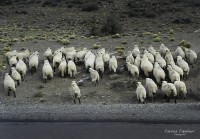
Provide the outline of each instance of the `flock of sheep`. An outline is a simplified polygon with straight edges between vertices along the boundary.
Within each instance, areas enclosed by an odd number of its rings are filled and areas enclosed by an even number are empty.
[[[147,49],[139,50],[138,45],[134,45],[134,49],[132,51],[128,51],[126,58],[126,67],[129,72],[134,78],[138,79],[142,71],[146,78],[146,83],[145,88],[141,82],[137,82],[136,94],[138,101],[144,103],[146,97],[146,93],[148,93],[148,96],[153,99],[158,89],[158,86],[160,86],[162,91],[165,95],[168,102],[169,102],[171,97],[174,97],[176,103],[177,96],[183,95],[186,99],[187,90],[186,86],[182,79],[187,79],[190,69],[189,64],[193,65],[197,59],[197,54],[192,50],[178,46],[176,50],[172,52],[162,43],[159,50],[157,51],[151,46]],[[42,70],[44,83],[46,83],[47,79],[53,78],[55,70],[58,70],[61,77],[66,77],[67,74],[69,74],[71,78],[75,78],[77,74],[77,62],[81,62],[85,64],[85,68],[90,74],[91,79],[95,85],[99,82],[100,78],[103,78],[105,68],[108,68],[111,74],[116,72],[118,65],[117,59],[115,56],[108,53],[104,47],[96,52],[94,52],[85,48],[82,50],[77,52],[74,47],[64,48],[66,47],[61,47],[53,52],[49,47],[44,53],[45,58],[44,63]],[[36,51],[31,54],[30,50],[28,49],[18,53],[15,49],[4,54],[11,68],[10,73],[5,73],[4,83],[4,87],[8,94],[12,92],[16,98],[15,90],[16,92],[16,86],[20,85],[21,81],[23,81],[27,71],[27,64],[29,69],[32,74],[37,70],[39,63],[39,51]],[[81,93],[76,81],[72,81],[70,90],[72,94],[75,104],[77,98],[80,104]]]

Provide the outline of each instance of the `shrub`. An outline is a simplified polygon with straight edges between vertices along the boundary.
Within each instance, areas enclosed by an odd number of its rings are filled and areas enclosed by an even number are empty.
[[[97,49],[101,47],[102,46],[98,43],[97,43],[93,45],[93,49]]]
[[[67,39],[60,39],[57,41],[63,45],[69,45],[70,43],[71,42]]]
[[[160,37],[157,37],[153,38],[153,41],[156,42],[160,42],[161,40],[161,38]]]
[[[184,40],[183,40],[178,44],[181,46],[188,48],[192,47],[191,46],[190,42],[188,42]]]

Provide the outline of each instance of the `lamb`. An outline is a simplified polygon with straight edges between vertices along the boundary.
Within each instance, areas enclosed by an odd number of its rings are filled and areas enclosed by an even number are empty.
[[[130,64],[134,64],[134,58],[131,51],[128,51],[128,54],[126,58],[126,62],[129,62]]]
[[[109,62],[109,67],[110,71],[114,71],[112,72],[116,73],[116,70],[118,66],[117,60],[115,56],[112,56]]]
[[[129,62],[126,62],[127,68],[128,70],[131,74],[132,75],[135,77],[139,78],[139,71],[138,67],[134,65]]]
[[[12,67],[11,70],[11,76],[15,82],[16,85],[20,85],[21,81],[21,76],[17,70],[16,71],[15,67]]]
[[[110,56],[108,52],[107,51],[104,55],[103,53],[103,60],[105,64],[108,64],[110,59]]]
[[[177,57],[177,56],[181,56],[184,60],[185,58],[185,53],[181,47],[179,45],[176,50],[174,52],[174,59],[178,58]]]
[[[14,55],[9,59],[9,64],[11,67],[15,67],[18,61],[17,62],[17,57],[18,56]]]
[[[165,56],[167,49],[169,52],[169,49],[163,44],[161,44],[160,47],[159,51],[162,57],[166,57]]]
[[[133,57],[136,57],[140,55],[140,49],[139,51],[138,45],[134,45],[134,49],[132,51]]]
[[[71,94],[72,95],[75,105],[76,103],[76,99],[78,99],[79,103],[81,103],[81,99],[80,101],[81,96],[80,89],[77,84],[76,81],[72,81],[71,86],[71,90],[70,88]]]
[[[137,84],[136,93],[139,104],[141,101],[144,105],[145,102],[146,96],[146,90],[142,84],[140,83],[142,82],[137,82],[136,86]]]
[[[169,77],[172,83],[174,83],[176,81],[180,81],[180,75],[173,69],[172,69],[171,65],[168,65],[167,69],[169,74]]]
[[[99,73],[95,70],[91,68],[89,68],[90,76],[92,80],[93,83],[94,81],[95,85],[95,87],[98,82],[99,84],[99,79],[100,79],[99,77]]]
[[[170,51],[168,50],[166,50],[165,58],[167,66],[168,64],[169,66],[170,62],[174,62],[173,56],[172,55]]]
[[[177,56],[177,65],[182,69],[184,74],[183,74],[186,79],[187,79],[189,74],[190,70],[188,63],[184,60],[183,60],[181,56]]]
[[[17,55],[17,51],[15,50],[11,51],[5,53],[5,57],[7,61],[8,63],[9,61],[9,60],[12,56]]]
[[[31,71],[32,76],[34,71],[35,73],[37,69],[39,64],[39,51],[36,51],[30,56],[29,61],[29,67]]]
[[[27,71],[27,67],[23,60],[21,59],[19,59],[18,63],[16,65],[16,70],[20,73],[22,80],[23,82],[24,80],[24,76],[25,76]]]
[[[167,83],[167,81],[163,81],[162,84],[162,85],[161,89],[164,94],[165,94],[166,98],[166,102],[170,102],[170,97],[173,96],[175,100],[175,105],[176,103],[177,95],[177,91],[175,85],[171,83]]]
[[[196,62],[197,58],[197,54],[192,50],[185,48],[186,61],[190,64],[192,65],[193,68],[193,64]]]
[[[154,58],[153,54],[150,53],[146,50],[144,50],[144,55],[146,55],[149,61],[153,64],[154,64]]]
[[[161,56],[159,52],[156,52],[156,54],[155,61],[159,63],[157,64],[161,65],[159,66],[164,69],[166,66],[166,62],[164,58],[162,57]]]
[[[55,69],[58,67],[62,60],[62,51],[61,50],[60,51],[56,51],[54,52],[53,63],[53,67],[55,73]]]
[[[156,51],[153,46],[150,46],[148,49],[149,54],[150,52],[155,58],[156,55]]]
[[[95,62],[95,68],[100,74],[102,79],[103,76],[104,70],[104,63],[102,55],[102,54],[103,53],[97,52],[97,54]]]
[[[148,95],[152,100],[153,103],[154,96],[156,93],[158,89],[158,88],[155,82],[150,78],[146,78],[146,89],[148,93]]]
[[[135,59],[134,64],[135,65],[139,68],[141,63],[141,59],[139,54]]]
[[[16,55],[18,59],[20,59],[25,60],[29,58],[30,54],[30,49],[26,49],[25,51],[17,53],[17,55]]]
[[[153,74],[158,84],[161,84],[164,79],[165,81],[165,76],[166,76],[164,71],[160,66],[157,61],[156,63],[155,61],[154,65]]]
[[[10,96],[10,92],[12,91],[14,95],[14,97],[16,97],[15,90],[16,92],[16,88],[14,80],[12,79],[8,73],[5,73],[4,82],[4,88],[7,93],[8,91],[8,96]]]
[[[67,63],[64,57],[63,57],[61,62],[58,68],[60,73],[60,75],[61,77],[65,77],[67,73]]]
[[[94,68],[95,60],[96,57],[92,52],[88,57],[85,62],[85,67],[88,72],[89,70],[89,68]]]
[[[74,61],[70,60],[68,62],[68,75],[69,73],[70,77],[74,77],[74,79],[77,74],[77,69],[75,64]]]
[[[53,56],[52,51],[50,47],[48,47],[46,51],[44,53],[44,57],[50,61],[48,62],[52,61]]]
[[[79,61],[83,61],[87,51],[87,48],[84,48],[84,49],[76,53],[76,60]]]
[[[141,68],[145,75],[145,76],[149,77],[149,72],[150,74],[153,70],[153,65],[152,64],[144,54],[143,57],[141,61]]]
[[[53,70],[48,60],[45,60],[44,63],[42,71],[43,73],[43,78],[45,84],[47,79],[52,79],[53,77]]]
[[[182,93],[184,97],[184,99],[186,99],[187,89],[185,83],[182,81],[175,81],[174,84],[176,88],[177,92],[177,94],[179,97]]]
[[[174,62],[170,62],[171,67],[178,73],[179,73],[180,77],[181,80],[183,77],[183,71],[179,66],[175,65],[175,63]]]

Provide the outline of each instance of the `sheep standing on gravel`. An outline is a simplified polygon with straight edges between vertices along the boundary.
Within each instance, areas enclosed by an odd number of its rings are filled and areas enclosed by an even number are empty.
[[[116,70],[118,66],[117,60],[115,56],[112,56],[109,62],[109,67],[110,71],[114,71],[112,72],[116,73]]]
[[[29,67],[31,71],[32,76],[34,71],[35,73],[37,69],[39,64],[39,53],[40,52],[36,51],[30,56],[29,61]]]
[[[170,63],[170,62],[174,62],[173,56],[172,55],[170,51],[168,50],[167,49],[165,56],[165,60],[167,65],[171,64]]]
[[[128,54],[126,58],[126,62],[129,62],[130,64],[134,64],[134,58],[131,51],[128,51]]]
[[[169,74],[170,81],[173,83],[176,81],[180,81],[180,75],[173,69],[172,69],[171,65],[168,65],[167,69]]]
[[[18,59],[27,60],[29,58],[30,54],[30,50],[28,49],[25,50],[21,52],[17,53],[17,55],[16,55]]]
[[[62,55],[63,55],[61,50],[60,51],[56,51],[54,52],[53,63],[53,67],[55,73],[55,69],[58,67],[62,60]]]
[[[85,55],[84,59],[85,63],[86,61],[92,53],[94,55],[92,51],[91,50],[87,50],[86,54]]]
[[[156,62],[154,63],[153,74],[158,84],[161,84],[164,79],[165,81],[165,76],[166,76],[164,71],[160,66],[158,63],[159,62]]]
[[[177,92],[177,94],[179,97],[182,93],[183,95],[185,100],[187,92],[187,89],[185,83],[182,81],[175,81],[174,84],[176,88]]]
[[[144,73],[146,77],[149,77],[149,72],[150,74],[153,70],[153,65],[152,64],[144,54],[143,57],[141,61],[141,69]]]
[[[107,51],[104,55],[103,53],[103,60],[106,66],[107,65],[109,64],[110,56],[108,52]]]
[[[179,73],[180,77],[180,79],[183,79],[183,70],[173,62],[170,62],[171,67],[178,73]]]
[[[191,64],[193,68],[193,64],[196,62],[197,58],[197,54],[192,50],[190,50],[186,48],[185,49],[186,61],[190,64]]]
[[[162,85],[161,89],[163,93],[164,93],[166,97],[166,101],[169,102],[170,101],[170,97],[173,96],[175,100],[175,105],[176,103],[177,95],[177,91],[175,85],[171,83],[167,83],[167,81],[163,81],[162,84]]]
[[[83,61],[87,51],[87,48],[84,48],[84,49],[76,53],[76,61]]]
[[[11,76],[15,82],[16,85],[20,85],[21,83],[21,76],[17,70],[16,71],[15,67],[12,67],[11,70]]]
[[[43,73],[43,79],[46,84],[46,80],[49,79],[53,78],[53,70],[48,60],[45,60],[44,63],[42,71]]]
[[[134,66],[135,65],[139,68],[140,68],[141,60],[140,55],[136,57],[134,62]]]
[[[133,48],[132,53],[133,57],[136,57],[140,55],[140,51],[138,47],[138,45],[134,45],[134,50]]]
[[[17,54],[17,51],[15,50],[7,52],[5,54],[6,61],[9,62],[9,59],[13,56]]]
[[[146,89],[148,93],[148,95],[152,100],[153,103],[154,96],[156,93],[158,89],[158,88],[155,82],[150,78],[146,78]]]
[[[181,47],[179,45],[176,50],[174,52],[174,59],[178,58],[177,57],[177,56],[181,56],[184,60],[185,58],[185,53]]]
[[[69,73],[70,77],[74,77],[74,79],[77,74],[77,69],[75,64],[74,61],[70,60],[68,62],[68,67],[67,65],[68,69],[68,75]]]
[[[16,70],[20,73],[22,80],[23,82],[24,80],[24,76],[25,76],[27,71],[27,67],[23,60],[21,59],[19,59],[18,63],[16,65]]]
[[[99,72],[101,79],[103,77],[104,69],[104,63],[102,55],[102,53],[97,52],[97,54],[95,62],[95,69]]]
[[[128,70],[131,74],[132,75],[135,77],[139,78],[139,71],[138,67],[134,65],[129,62],[126,62],[126,65]]]
[[[146,50],[144,50],[144,55],[146,55],[149,61],[153,64],[154,64],[154,58],[153,54],[150,53]]]
[[[91,68],[89,68],[90,76],[92,80],[93,83],[94,81],[95,85],[95,87],[98,82],[99,84],[99,79],[100,79],[99,77],[99,73],[95,70]]]
[[[163,44],[161,44],[160,47],[159,51],[162,57],[165,57],[166,52],[169,51],[171,51]]]
[[[53,56],[51,48],[48,47],[46,51],[45,50],[44,55],[45,59],[48,59],[50,63],[50,61],[52,61]]]
[[[69,60],[75,61],[77,53],[74,47],[68,47],[70,48],[66,48],[64,52],[64,55],[67,61],[71,61]]]
[[[18,56],[14,55],[9,59],[9,64],[11,67],[15,67],[18,61],[17,62],[17,57]]]
[[[144,104],[145,103],[146,95],[146,90],[142,84],[140,83],[142,82],[137,82],[137,86],[136,91],[137,98],[139,103],[142,102]]]
[[[12,91],[14,95],[14,97],[16,97],[15,90],[16,92],[16,87],[15,82],[10,76],[8,73],[6,73],[4,79],[4,88],[7,93],[8,91],[8,96],[10,96],[10,92]]]
[[[148,49],[149,54],[150,52],[155,58],[156,55],[156,51],[153,46],[150,46]]]
[[[188,63],[184,60],[183,60],[181,56],[177,56],[177,65],[182,69],[184,73],[184,76],[187,80],[190,70]]]
[[[60,75],[61,77],[65,77],[67,73],[67,63],[64,57],[63,57],[61,62],[58,68],[60,73]]]
[[[71,86],[71,90],[70,88],[71,94],[72,95],[75,105],[76,103],[76,99],[78,99],[79,103],[81,103],[81,99],[80,101],[81,96],[80,89],[77,84],[76,81],[72,81]]]
[[[96,57],[93,53],[90,53],[90,54],[86,60],[85,63],[85,67],[88,72],[89,70],[89,68],[94,68],[95,61]],[[85,56],[85,58],[86,58],[86,57]]]
[[[161,56],[159,52],[156,52],[156,54],[155,61],[159,63],[157,64],[161,65],[159,66],[164,69],[166,67],[166,63],[165,59]]]

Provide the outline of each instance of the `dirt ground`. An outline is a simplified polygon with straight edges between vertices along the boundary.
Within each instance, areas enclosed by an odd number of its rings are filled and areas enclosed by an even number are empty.
[[[14,5],[0,6],[1,11],[0,12],[1,17],[0,22],[0,37],[1,61],[5,63],[3,56],[3,50],[7,44],[11,50],[20,50],[23,48],[28,48],[33,51],[40,50],[40,63],[37,72],[32,76],[28,70],[25,80],[17,89],[16,93],[17,97],[8,97],[3,87],[3,74],[10,69],[8,65],[5,70],[1,69],[0,76],[0,102],[3,104],[33,104],[37,105],[38,103],[53,104],[72,104],[73,102],[68,89],[73,79],[69,78],[61,78],[57,72],[52,80],[50,80],[45,84],[42,80],[43,52],[49,47],[54,50],[63,46],[65,46],[56,41],[59,38],[67,38],[70,40],[70,44],[64,47],[69,47],[74,46],[77,50],[86,47],[93,50],[92,46],[98,42],[101,46],[106,48],[109,52],[114,53],[116,47],[124,46],[126,52],[133,49],[133,44],[138,44],[140,48],[152,45],[158,50],[161,43],[163,43],[174,51],[181,40],[185,40],[191,43],[191,49],[199,54],[200,35],[199,26],[200,21],[199,14],[200,10],[198,7],[182,6],[183,10],[175,12],[166,12],[154,18],[138,17],[122,17],[119,19],[123,27],[123,31],[120,35],[120,38],[114,38],[110,35],[101,37],[88,36],[89,29],[83,22],[95,15],[100,17],[104,14],[109,14],[110,10],[109,7],[118,6],[118,10],[116,11],[120,16],[127,1],[122,2],[118,1],[114,1],[114,4],[107,4],[107,7],[94,12],[84,12],[75,7],[73,8],[67,8],[63,6],[57,7],[43,7],[38,4],[33,4],[28,6]],[[104,77],[97,86],[93,85],[90,80],[86,81],[80,88],[82,95],[82,103],[87,104],[131,104],[138,103],[135,94],[136,87],[134,83],[134,79],[130,77],[127,71],[117,74],[115,78],[106,71]],[[200,70],[200,59],[198,58],[197,62],[191,70],[188,79],[183,81],[186,83],[188,90],[188,96],[186,100],[180,99],[179,98],[178,103],[182,103],[199,102],[200,98]],[[79,73],[75,80],[78,81],[90,75],[86,72],[83,65],[77,66]],[[184,23],[176,24],[172,22],[179,17],[189,18],[191,23]],[[159,89],[157,97],[154,103],[166,103]],[[154,41],[153,34],[158,34],[161,39],[157,42]],[[119,59],[118,60],[119,67],[126,63],[123,59]],[[144,77],[142,77],[138,80],[144,84]],[[34,97],[38,93],[44,94],[40,97]],[[148,98],[146,103],[152,103]],[[71,36],[75,34],[75,38]],[[168,5],[172,7],[175,5]]]

